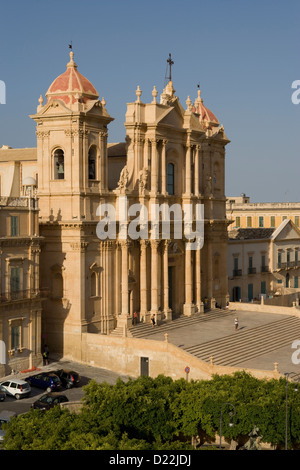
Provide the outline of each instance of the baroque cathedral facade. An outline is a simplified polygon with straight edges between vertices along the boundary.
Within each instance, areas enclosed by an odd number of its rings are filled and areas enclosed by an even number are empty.
[[[47,291],[39,311],[41,325],[36,329],[53,352],[80,357],[81,333],[109,334],[117,328],[131,326],[133,312],[137,312],[139,321],[150,322],[153,316],[158,323],[164,320],[170,321],[179,315],[203,314],[205,309],[214,308],[216,303],[224,307],[228,300],[227,269],[227,230],[225,186],[225,148],[229,141],[216,116],[204,105],[200,90],[193,102],[188,96],[184,107],[180,102],[170,80],[160,96],[154,86],[150,103],[143,103],[141,89],[137,87],[135,101],[128,104],[125,119],[126,138],[124,143],[108,143],[109,125],[113,119],[106,110],[106,103],[89,80],[79,73],[72,50],[66,70],[53,81],[45,95],[40,97],[36,113],[30,116],[36,123],[37,149],[0,148],[1,197],[22,196],[27,187],[23,179],[29,177],[38,213],[39,260],[35,278],[39,276],[39,286]],[[196,207],[200,204],[204,210],[204,242],[199,249],[190,249],[191,240],[183,230],[181,239],[174,235],[175,217],[170,210],[170,237],[163,238],[159,227],[157,237],[151,237],[152,225],[147,222],[148,236],[133,238],[120,236],[121,228],[128,229],[131,221],[136,219],[139,207],[150,213],[152,207],[180,207],[183,215],[187,204],[191,209],[193,227],[196,222]],[[113,207],[116,215],[114,237],[100,237],[98,227],[102,216],[109,222],[108,214],[100,208]],[[16,184],[4,180],[12,163],[14,167]]]

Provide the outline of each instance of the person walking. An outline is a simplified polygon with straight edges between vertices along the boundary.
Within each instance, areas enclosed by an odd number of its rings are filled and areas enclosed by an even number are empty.
[[[48,365],[49,363],[49,350],[47,345],[44,346],[43,359],[43,363],[44,365]]]
[[[138,316],[136,310],[133,315],[133,324],[136,325],[137,324]]]
[[[155,325],[155,318],[153,314],[151,317],[152,326],[154,327]]]
[[[235,326],[235,330],[238,330],[238,326],[239,322],[238,321],[238,317],[236,317],[234,321]]]

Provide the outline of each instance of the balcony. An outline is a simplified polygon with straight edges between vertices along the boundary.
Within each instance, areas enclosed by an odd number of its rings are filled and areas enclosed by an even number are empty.
[[[290,261],[289,262],[285,262],[277,263],[277,269],[291,269],[300,266],[300,262]]]
[[[48,289],[44,288],[40,289],[36,289],[38,290],[33,289],[23,290],[12,292],[5,292],[0,294],[0,303],[18,301],[34,299],[39,298],[46,298],[48,295]]]
[[[261,273],[269,273],[270,271],[269,267],[267,266],[261,266]]]
[[[243,276],[242,275],[242,269],[237,269],[233,270],[233,277]]]
[[[248,274],[256,274],[256,268],[254,267],[249,267],[248,270]]]

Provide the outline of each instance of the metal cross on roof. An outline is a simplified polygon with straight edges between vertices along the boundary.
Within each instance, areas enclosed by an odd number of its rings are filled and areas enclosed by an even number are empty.
[[[174,62],[171,57],[171,53],[169,53],[169,59],[168,57],[167,62],[169,65],[169,79],[171,82],[171,70],[172,66],[174,63]]]

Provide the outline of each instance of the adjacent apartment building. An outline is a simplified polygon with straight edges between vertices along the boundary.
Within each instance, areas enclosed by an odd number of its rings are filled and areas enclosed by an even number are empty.
[[[229,226],[229,230],[241,228],[278,228],[283,220],[290,219],[298,229],[300,226],[300,202],[266,202],[254,203],[250,202],[250,198],[244,194],[238,197],[227,197],[226,206],[227,217],[233,222]]]
[[[27,177],[22,182],[22,194],[18,197],[9,196],[0,198],[0,307],[0,333],[1,345],[0,376],[5,375],[5,371],[26,369],[40,364],[41,358],[41,330],[42,300],[45,293],[40,287],[39,271],[40,267],[41,237],[39,236],[38,205],[35,189],[36,182],[33,178]]]
[[[228,280],[230,301],[243,301],[248,302],[261,299],[261,295],[265,298],[273,298],[289,294],[300,294],[300,231],[290,219],[286,219],[276,228],[233,228],[229,231],[228,250]]]

